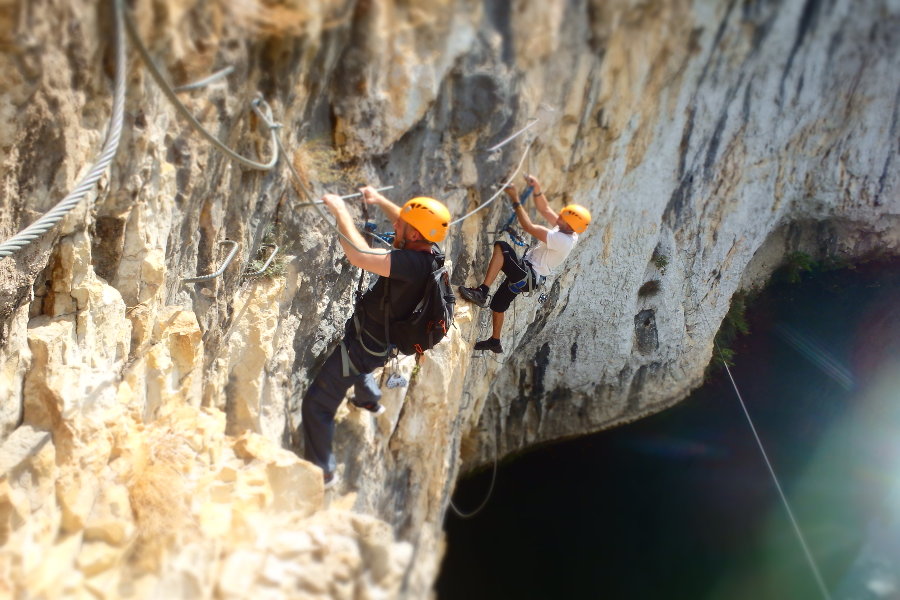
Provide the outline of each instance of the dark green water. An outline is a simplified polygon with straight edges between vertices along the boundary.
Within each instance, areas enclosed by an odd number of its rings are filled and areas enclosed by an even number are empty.
[[[583,598],[725,600],[797,600],[822,598],[727,376],[722,370],[684,402],[660,414],[626,426],[529,453],[500,467],[491,501],[474,519],[462,520],[447,514],[448,550],[437,586],[439,600]],[[777,282],[746,310],[751,332],[735,341],[734,377],[832,597],[900,600],[900,264],[869,264],[851,271],[805,274],[800,283]],[[453,500],[463,511],[479,504],[489,486],[490,470],[460,482]]]

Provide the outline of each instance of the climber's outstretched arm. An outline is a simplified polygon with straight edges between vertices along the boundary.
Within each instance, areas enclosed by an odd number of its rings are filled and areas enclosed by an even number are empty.
[[[526,232],[542,242],[546,243],[548,234],[550,230],[543,226],[533,223],[525,210],[521,205],[518,199],[519,197],[515,187],[510,184],[505,190],[520,225]]]
[[[543,192],[540,182],[534,176],[526,175],[526,182],[533,187],[533,193],[535,205],[538,211],[545,219],[551,225],[555,226],[559,215],[549,207],[546,196]]]

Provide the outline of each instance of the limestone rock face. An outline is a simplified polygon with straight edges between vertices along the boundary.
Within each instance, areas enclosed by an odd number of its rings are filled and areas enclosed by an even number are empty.
[[[207,132],[241,155],[264,163],[277,149],[251,102],[262,97],[273,112],[280,155],[272,171],[241,166],[199,135],[160,90],[129,36],[123,135],[110,169],[58,226],[0,262],[0,591],[12,597],[189,598],[421,598],[430,596],[444,547],[441,526],[458,473],[537,443],[603,429],[671,406],[699,384],[733,294],[762,284],[791,252],[846,262],[900,253],[898,174],[900,5],[890,0],[737,4],[715,0],[516,2],[461,0],[350,2],[198,2],[137,0],[125,8],[153,60],[173,86],[194,82],[229,66],[227,75],[176,95]],[[351,313],[360,273],[345,260],[330,225],[309,202],[325,191],[351,193],[362,183],[395,186],[387,195],[399,202],[418,194],[441,198],[461,221],[443,244],[454,284],[480,284],[496,229],[512,214],[502,197],[476,211],[512,173],[536,173],[555,211],[571,201],[590,207],[594,222],[539,294],[519,297],[506,316],[502,355],[472,355],[471,344],[489,329],[490,312],[461,303],[449,336],[419,364],[405,357],[375,375],[401,373],[410,385],[384,389],[384,416],[341,406],[335,435],[341,483],[326,493],[319,470],[299,457],[300,400]],[[117,2],[4,0],[0,19],[0,241],[11,237],[52,208],[87,172],[104,142],[111,113]],[[236,241],[239,250],[221,276],[192,284],[183,279],[220,270],[229,248]],[[350,200],[354,215],[389,231],[391,224]],[[278,253],[263,275],[250,277],[276,247]]]

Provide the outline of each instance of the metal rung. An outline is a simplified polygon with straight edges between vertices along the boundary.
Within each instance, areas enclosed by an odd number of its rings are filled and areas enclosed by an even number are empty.
[[[261,268],[257,271],[250,272],[248,271],[244,273],[244,277],[255,277],[263,275],[268,268],[272,262],[275,256],[279,250],[279,246],[272,244],[261,244],[260,249],[268,247],[273,249],[265,262]]]
[[[226,240],[219,242],[219,245],[231,244],[233,246],[231,250],[221,266],[218,270],[211,274],[182,279],[183,283],[194,283],[206,281],[214,279],[222,275],[234,258],[239,248],[238,242],[230,240]]]

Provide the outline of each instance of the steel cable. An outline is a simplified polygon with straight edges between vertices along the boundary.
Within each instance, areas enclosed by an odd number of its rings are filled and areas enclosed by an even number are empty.
[[[118,149],[123,124],[124,112],[126,70],[125,45],[121,0],[113,0],[115,25],[116,65],[115,84],[111,119],[102,151],[98,160],[73,191],[49,211],[25,229],[0,245],[0,258],[8,256],[20,250],[54,227],[67,214],[75,207],[94,186],[110,165]]]
[[[379,255],[384,255],[389,253],[389,251],[366,249],[360,248],[356,244],[340,231],[336,223],[332,221],[318,203],[314,201],[308,201],[307,205],[312,205],[327,224],[343,239],[352,247],[359,252],[364,254]],[[299,189],[308,199],[312,197],[312,193],[303,181],[290,159],[283,161],[288,165],[288,169]],[[283,155],[288,156],[278,135],[274,135],[275,142]]]
[[[486,201],[465,215],[455,220],[451,221],[449,225],[452,226],[458,224],[476,213],[494,201],[499,195],[503,193],[507,186],[511,184],[520,170],[534,141],[528,143],[522,157],[519,162],[515,170],[508,180],[501,185],[499,190]]]
[[[115,0],[123,15],[127,30],[153,78],[166,96],[181,115],[186,118],[198,133],[225,155],[243,165],[253,169],[262,170],[271,170],[278,161],[278,147],[276,141],[277,137],[275,130],[280,126],[272,121],[270,109],[268,115],[264,115],[258,109],[258,104],[266,104],[260,99],[255,99],[252,105],[255,111],[270,130],[272,151],[272,157],[268,162],[263,163],[244,157],[228,147],[208,131],[204,127],[194,116],[180,100],[172,87],[166,80],[153,61],[148,50],[141,39],[134,23],[122,7],[122,0]]]
[[[176,93],[178,93],[200,89],[217,81],[225,77],[235,70],[233,65],[229,65],[218,71],[206,77],[196,81],[173,88]]]

